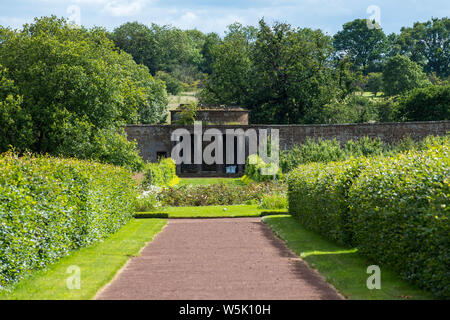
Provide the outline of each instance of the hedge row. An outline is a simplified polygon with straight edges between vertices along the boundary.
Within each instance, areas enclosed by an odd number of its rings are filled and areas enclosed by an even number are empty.
[[[450,297],[450,273],[448,267],[450,263],[450,226],[449,222],[450,184],[450,143],[448,139],[443,144],[434,146],[425,151],[413,151],[390,157],[363,158],[326,164],[315,164],[300,166],[289,175],[289,206],[291,214],[298,217],[306,227],[342,244],[358,247],[360,252],[376,263],[388,266],[396,270],[406,279],[432,292],[439,297]]]
[[[176,165],[173,159],[169,158],[164,158],[155,163],[147,163],[145,167],[144,174],[145,178],[144,183],[143,181],[144,186],[152,185],[156,186],[165,187],[172,186],[178,183],[178,178],[176,175]]]
[[[69,159],[61,159],[44,156],[35,156],[27,155],[20,157],[12,153],[7,153],[0,156],[0,288],[8,285],[20,279],[29,271],[42,268],[77,248],[97,242],[114,233],[133,217],[136,197],[136,188],[131,172],[123,168],[94,162]]]

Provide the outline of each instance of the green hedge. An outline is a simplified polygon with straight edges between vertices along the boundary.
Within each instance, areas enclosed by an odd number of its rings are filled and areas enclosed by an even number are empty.
[[[145,187],[145,185],[153,185],[163,187],[171,186],[177,183],[178,180],[176,174],[176,165],[173,159],[169,158],[165,158],[160,160],[156,163],[147,163],[144,171],[145,179],[143,183]]]
[[[86,161],[27,155],[20,157],[12,153],[7,153],[0,156],[0,287],[8,285],[20,279],[31,270],[42,268],[77,248],[97,242],[116,232],[133,217],[136,197],[136,188],[131,172],[123,168]]]
[[[360,158],[347,161],[325,164],[315,164],[301,166],[289,175],[289,206],[291,214],[298,217],[303,225],[337,242],[358,247],[360,252],[370,258],[374,263],[388,266],[396,270],[406,279],[432,292],[439,297],[450,297],[450,275],[448,269],[450,263],[449,236],[450,232],[449,217],[450,179],[450,143],[448,139],[441,145],[435,145],[424,151],[413,151],[391,157]]]

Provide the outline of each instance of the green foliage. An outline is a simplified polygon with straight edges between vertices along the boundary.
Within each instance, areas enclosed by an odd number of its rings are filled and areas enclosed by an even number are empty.
[[[400,104],[398,114],[399,118],[404,121],[427,121],[446,120],[450,120],[450,84],[440,86],[430,86],[423,88],[418,88],[410,91],[403,95],[400,100]]]
[[[155,78],[159,79],[165,82],[166,86],[167,92],[173,95],[177,95],[180,94],[183,88],[182,83],[176,78],[172,75],[166,72],[162,71],[158,71],[156,74]]]
[[[164,158],[155,163],[148,163],[145,165],[144,172],[145,179],[143,182],[144,187],[150,185],[162,187],[172,186],[178,179],[176,175],[176,165],[173,159],[169,158]]]
[[[367,82],[365,86],[365,90],[373,93],[376,95],[383,90],[383,76],[381,72],[377,72],[379,73],[369,73],[367,76]]]
[[[0,65],[0,151],[8,150],[13,145],[16,151],[24,151],[27,147],[33,143],[32,123],[30,115],[22,108],[22,97],[17,94],[18,92],[13,82],[7,78],[7,70]]]
[[[394,36],[394,40],[391,46],[392,54],[402,54],[407,56],[420,65],[424,67],[424,71],[428,73],[435,73],[439,76],[445,78],[450,75],[450,52],[449,48],[450,44],[450,20],[447,16],[440,19],[434,18],[425,22],[416,22],[413,27],[403,27],[399,36]]]
[[[288,207],[288,201],[286,195],[287,194],[272,193],[267,195],[263,195],[259,206],[260,209],[267,209],[272,210],[283,209],[287,209]]]
[[[332,140],[328,140],[320,139],[316,140],[309,138],[302,144],[294,146],[291,150],[285,150],[280,153],[280,165],[283,172],[287,173],[300,165],[315,162],[326,162],[343,160],[345,157],[345,153],[336,139]]]
[[[20,157],[13,153],[5,153],[0,158],[0,286],[5,286],[18,280],[30,271],[43,268],[73,250],[102,240],[118,230],[132,218],[135,209],[136,189],[130,170],[110,165],[103,165],[96,162],[27,155]]]
[[[258,203],[265,194],[274,193],[282,193],[286,191],[285,185],[277,183],[253,183],[246,185],[237,185],[222,183],[221,184],[190,186],[185,185],[179,187],[162,189],[158,196],[160,201],[163,206],[206,206],[229,205],[234,205],[252,203]]]
[[[212,50],[215,57],[212,74],[207,77],[204,90],[202,94],[202,102],[244,106],[251,111],[250,116],[252,122],[286,124],[299,123],[315,121],[316,112],[326,103],[330,101],[336,90],[336,81],[334,73],[328,63],[332,51],[330,38],[319,31],[314,31],[310,29],[296,29],[287,24],[277,23],[270,27],[262,19],[257,30],[239,25],[232,25],[229,32],[223,41]]]
[[[427,86],[431,84],[425,73],[423,72],[421,67],[416,63],[410,60],[408,57],[399,55],[390,58],[386,63],[383,69],[383,90],[386,95],[391,96],[401,94],[413,89]]]
[[[369,72],[377,69],[383,54],[386,52],[387,40],[385,35],[381,28],[368,28],[368,23],[366,19],[356,19],[354,21],[344,24],[343,29],[333,36],[333,43],[338,55],[348,56],[353,63],[356,69],[361,68],[366,75]]]
[[[245,176],[253,181],[258,182],[262,182],[271,181],[275,179],[282,179],[282,173],[281,169],[276,164],[272,163],[265,163],[258,155],[254,154],[248,157],[246,161]]]
[[[179,116],[177,120],[173,121],[174,124],[181,125],[193,125],[197,114],[198,106],[197,102],[190,102],[192,103],[182,105],[181,104],[177,110],[179,111]]]
[[[145,192],[139,196],[137,197],[136,204],[136,212],[151,212],[159,210],[161,207],[161,205],[158,199],[158,191],[156,190],[151,190]]]
[[[447,267],[450,262],[450,253],[448,249],[448,235],[450,231],[448,222],[449,212],[447,207],[450,194],[450,186],[448,182],[450,164],[449,160],[450,142],[448,138],[431,139],[424,143],[429,149],[422,151],[412,151],[391,157],[358,158],[342,162],[334,162],[326,164],[317,163],[301,166],[289,175],[289,206],[291,214],[295,215],[305,227],[339,243],[358,247],[359,251],[368,257],[375,263],[388,266],[399,272],[406,279],[432,292],[439,297],[450,297]]]
[[[317,122],[324,124],[362,123],[377,122],[379,118],[377,103],[372,99],[359,95],[349,95],[342,100],[334,100],[330,103],[326,104],[316,117]]]
[[[157,123],[165,120],[166,114],[167,97],[163,82],[154,80],[145,66],[137,65],[129,55],[123,52],[118,52],[103,30],[98,28],[88,30],[84,28],[73,28],[66,20],[53,17],[44,17],[24,26],[22,30],[14,31],[0,27],[2,42],[0,49],[0,62],[8,71],[8,78],[14,82],[17,92],[23,99],[20,104],[20,113],[16,106],[14,111],[8,112],[7,123],[22,126],[19,130],[22,136],[30,134],[27,143],[15,141],[7,135],[0,138],[2,146],[18,143],[18,148],[57,155],[61,153],[66,156],[89,157],[93,154],[81,147],[92,148],[97,138],[104,135],[103,130],[119,139],[108,141],[117,149],[123,148],[124,140],[114,133],[126,123]]]

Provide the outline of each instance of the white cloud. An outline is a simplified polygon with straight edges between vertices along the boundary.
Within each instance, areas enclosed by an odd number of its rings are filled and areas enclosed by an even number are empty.
[[[115,17],[128,16],[132,16],[140,13],[145,6],[147,1],[143,0],[126,1],[122,1],[116,0],[118,1],[107,1],[104,6],[103,10],[108,13]],[[102,1],[98,0],[96,1]]]

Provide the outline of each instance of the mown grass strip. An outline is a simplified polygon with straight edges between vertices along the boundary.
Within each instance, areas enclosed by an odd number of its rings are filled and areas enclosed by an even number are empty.
[[[136,213],[134,217],[140,219],[157,218],[227,218],[250,217],[258,217],[270,215],[277,215],[287,213],[287,210],[271,210],[261,209],[256,205],[233,205],[231,206],[216,206],[194,207],[170,207],[166,208],[160,212],[150,212]]]
[[[429,299],[433,299],[432,295],[411,285],[400,278],[398,274],[386,269],[381,266],[381,290],[369,290],[366,284],[368,277],[367,268],[375,263],[370,262],[362,256],[354,249],[345,248],[335,244],[315,233],[307,230],[294,218],[288,215],[272,216],[263,218],[263,220],[273,231],[276,235],[286,242],[289,248],[325,277],[327,281],[333,285],[342,294],[349,299],[366,300]]]
[[[75,251],[44,270],[36,272],[25,278],[10,292],[0,292],[0,300],[8,299],[21,300],[83,300],[92,299],[99,289],[111,281],[119,269],[124,266],[130,257],[138,255],[140,251],[156,234],[160,232],[166,223],[164,219],[153,219],[149,220],[133,220],[116,233],[102,243]],[[68,271],[71,266],[80,267],[81,283],[80,289],[68,289],[67,280],[71,275]]]

